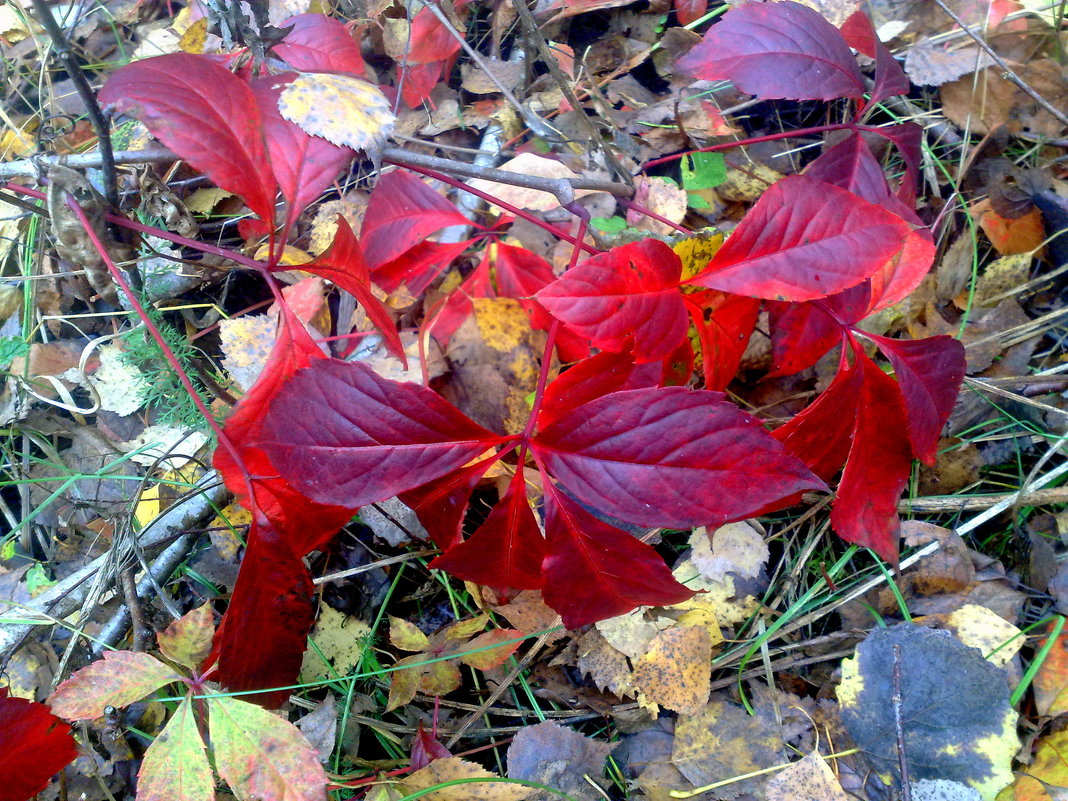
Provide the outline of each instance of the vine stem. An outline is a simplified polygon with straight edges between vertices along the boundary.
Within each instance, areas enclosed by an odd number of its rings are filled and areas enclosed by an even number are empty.
[[[161,350],[165,359],[174,371],[196,407],[215,434],[219,443],[227,452],[242,474],[248,490],[249,500],[254,517],[259,513],[251,476],[238,449],[224,432],[199,394],[175,354],[132,290],[122,272],[114,263],[86,216],[80,204],[68,193],[67,202],[82,226],[94,247],[105,263],[114,280],[126,295],[131,306]]]

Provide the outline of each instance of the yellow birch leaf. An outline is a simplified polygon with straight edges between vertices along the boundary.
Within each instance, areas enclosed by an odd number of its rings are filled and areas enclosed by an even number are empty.
[[[434,790],[420,797],[428,801],[521,801],[534,792],[533,788],[514,783],[492,780],[500,778],[476,764],[457,757],[450,757],[436,760],[403,780],[403,786],[410,794],[452,781],[463,779],[483,779],[487,780],[455,785]]]
[[[634,683],[640,688],[646,702],[662,706],[681,714],[693,715],[709,700],[712,645],[707,629],[697,626],[675,626],[658,633],[653,639],[648,651],[638,660],[633,673]]]
[[[388,101],[379,89],[370,83],[350,76],[325,73],[307,73],[298,76],[282,91],[279,101],[279,110],[283,117],[294,123],[313,136],[319,136],[338,145],[366,151],[374,160],[386,139],[392,131],[395,119]]]

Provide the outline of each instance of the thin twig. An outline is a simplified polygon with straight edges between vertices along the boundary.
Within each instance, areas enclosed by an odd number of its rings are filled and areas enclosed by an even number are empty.
[[[893,650],[894,656],[892,676],[893,682],[892,702],[899,767],[899,774],[902,801],[912,801],[904,732],[903,711],[901,650],[900,645],[895,644]]]
[[[108,122],[97,103],[96,96],[87,79],[77,58],[71,49],[64,33],[57,22],[46,0],[32,0],[37,18],[51,39],[56,54],[63,62],[66,70],[86,108],[86,111],[97,137],[106,198],[113,208],[119,209],[119,195]]]
[[[1014,83],[1064,125],[1068,127],[1068,115],[1053,105],[1037,92],[1012,69],[1002,57],[998,54],[942,0],[935,0],[936,4],[969,36],[973,39],[980,48],[984,50],[1004,73],[1004,77]]]

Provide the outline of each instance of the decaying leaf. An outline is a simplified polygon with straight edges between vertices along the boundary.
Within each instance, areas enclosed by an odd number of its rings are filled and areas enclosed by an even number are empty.
[[[279,101],[279,109],[283,117],[299,126],[307,133],[324,138],[332,143],[366,151],[374,158],[392,131],[394,119],[389,102],[377,87],[372,84],[352,76],[328,73],[304,73],[296,77],[282,92]]]
[[[802,758],[774,776],[768,783],[766,789],[766,801],[848,801],[849,797],[843,789],[825,760],[816,752],[810,752]]]
[[[420,797],[433,801],[522,801],[531,796],[532,789],[519,784],[504,781],[498,776],[473,763],[457,757],[448,757],[435,760],[425,767],[415,772],[403,780],[402,785],[408,793],[414,793],[449,782],[460,780],[475,780],[434,790]]]
[[[633,679],[640,689],[639,703],[655,707],[659,705],[681,714],[695,714],[708,699],[710,687],[712,644],[708,630],[702,626],[674,626],[656,634],[644,655],[635,663]]]
[[[509,777],[540,783],[566,793],[578,801],[600,801],[604,795],[590,783],[600,779],[605,760],[615,745],[588,738],[550,720],[536,725],[523,728],[514,738],[507,755]],[[546,801],[559,796],[542,791],[530,796],[531,801]]]
[[[181,676],[166,664],[146,653],[127,651],[107,651],[101,659],[80,670],[59,686],[49,699],[49,704],[55,714],[71,720],[84,720],[101,716],[106,706],[125,707],[167,685],[180,680]]]
[[[138,798],[147,801],[210,801],[215,798],[215,784],[202,739],[196,721],[191,697],[186,697],[173,714],[163,731],[158,734],[145,753],[138,775]]]

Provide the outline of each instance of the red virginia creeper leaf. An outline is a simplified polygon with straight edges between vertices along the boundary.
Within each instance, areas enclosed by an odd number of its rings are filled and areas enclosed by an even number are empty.
[[[859,133],[851,132],[847,137],[827,148],[805,170],[804,175],[809,178],[831,184],[847,190],[872,203],[883,205],[893,195],[881,166],[872,154],[868,144]]]
[[[261,133],[261,119],[254,96],[246,83],[211,59],[187,53],[176,53],[141,60],[120,68],[112,74],[99,94],[100,102],[136,117],[164,144],[219,186],[240,196],[254,213],[265,221],[274,221],[275,183]]]
[[[876,61],[875,80],[868,105],[873,105],[895,95],[907,94],[910,88],[910,82],[902,69],[889,50],[878,37],[870,20],[863,11],[857,10],[843,24],[840,30],[848,45]]]
[[[286,36],[284,40],[272,48],[273,54],[284,60],[296,70],[303,72],[337,72],[363,77],[366,71],[359,46],[343,23],[324,14],[306,13],[287,18],[279,27],[285,28],[292,25],[292,29]]]
[[[653,239],[645,240],[618,247],[585,260],[537,293],[536,300],[576,334],[589,339],[599,348],[616,352],[633,349],[636,361],[640,363],[664,359],[672,353],[686,335],[687,317],[679,287],[682,271],[681,260],[665,243]]]
[[[0,691],[0,774],[4,783],[0,796],[7,801],[26,801],[47,787],[52,776],[78,757],[78,750],[69,725],[52,714],[47,706],[26,699],[8,696],[8,689],[4,686]]]
[[[469,504],[470,497],[479,481],[496,459],[488,458],[473,465],[467,466],[401,494],[399,498],[415,512],[436,546],[445,551],[460,541],[463,519]]]
[[[440,60],[426,64],[405,64],[400,67],[403,83],[401,87],[401,98],[409,108],[416,109],[429,97],[431,92],[440,79],[444,63]]]
[[[214,649],[218,657],[218,671],[212,676],[231,691],[264,690],[270,688],[286,688],[296,684],[308,638],[315,616],[312,601],[314,590],[306,565],[269,524],[256,523],[255,518],[248,535],[248,543],[232,597],[215,636]],[[268,708],[277,708],[288,700],[291,689],[277,689],[245,698]]]
[[[775,3],[748,3],[733,7],[677,64],[678,71],[705,80],[729,80],[742,91],[766,99],[774,98],[828,100],[841,97],[860,98],[866,87],[852,52],[839,31],[816,11],[799,3],[787,1]]]
[[[492,252],[492,266],[497,288],[501,296],[519,300],[531,316],[532,326],[545,331],[553,318],[533,297],[539,291],[556,280],[551,265],[541,256],[527,249],[495,242],[490,248]]]
[[[869,305],[870,282],[863,283],[820,301],[797,303],[770,302],[768,306],[772,340],[772,368],[767,377],[792,375],[811,366],[842,339],[843,326],[828,311],[834,312],[846,326],[864,318]]]
[[[410,46],[404,57],[406,64],[423,64],[444,60],[460,50],[461,44],[428,8],[420,8],[412,21],[410,31]],[[455,6],[462,7],[462,3],[456,3]]]
[[[543,428],[580,406],[612,392],[656,386],[660,385],[663,371],[661,365],[655,362],[637,365],[629,354],[619,354],[606,351],[578,362],[547,385],[538,419],[539,428]]]
[[[212,464],[245,509],[260,508],[294,552],[303,555],[324,545],[352,517],[352,510],[340,506],[315,503],[293,488],[284,478],[278,477],[278,471],[263,450],[254,444],[269,403],[295,372],[314,361],[326,358],[288,308],[282,306],[279,333],[267,365],[254,386],[239,402],[226,422],[224,432],[254,480],[255,506],[250,499],[247,479],[225,444],[220,444],[215,451]]]
[[[908,296],[919,284],[928,273],[933,263],[936,250],[930,230],[925,227],[910,230],[899,251],[871,276],[871,299],[867,315],[896,304]],[[891,201],[899,202],[895,197]]]
[[[547,551],[543,564],[545,579],[543,594],[546,603],[561,615],[566,628],[576,629],[600,620],[626,613],[640,605],[665,606],[680,603],[692,596],[693,592],[675,580],[665,563],[653,548],[627,533],[595,517],[547,482],[545,495]]]
[[[377,331],[382,335],[388,351],[397,357],[407,370],[407,357],[395,323],[384,303],[375,296],[371,288],[369,274],[360,245],[348,222],[342,215],[338,215],[336,233],[329,249],[310,263],[300,265],[301,270],[326,278],[351,294],[360,304]]]
[[[675,0],[674,7],[677,20],[679,24],[685,26],[699,19],[706,13],[708,4],[707,0]]]
[[[278,100],[282,90],[296,77],[296,73],[284,73],[254,80],[250,84],[263,121],[263,134],[267,147],[274,176],[287,203],[286,225],[292,225],[301,212],[326,189],[356,154],[352,149],[338,146],[320,137],[310,135],[298,126],[282,117],[278,109]]]
[[[869,548],[896,567],[898,562],[898,542],[900,525],[897,510],[897,503],[911,471],[912,457],[907,434],[907,419],[899,385],[857,348],[855,370],[861,374],[862,381],[851,448],[832,509],[831,525],[842,539]]]
[[[430,331],[443,347],[447,345],[453,334],[474,311],[472,298],[493,298],[497,297],[490,278],[490,268],[487,249],[478,265],[463,281],[460,285],[450,293],[440,311],[434,311],[428,314],[430,321]]]
[[[48,700],[53,713],[69,720],[86,720],[101,716],[107,706],[125,707],[182,678],[173,668],[147,653],[127,651],[106,651],[101,659],[77,671],[57,688]]]
[[[259,443],[284,477],[315,501],[357,507],[383,500],[449,473],[506,439],[477,425],[427,387],[384,379],[362,363],[322,360],[300,371],[278,392],[265,415]]]
[[[905,163],[905,175],[896,194],[908,206],[914,204],[919,181],[923,136],[923,128],[916,123],[909,122],[895,125],[870,129],[875,133],[888,139],[895,144]]]
[[[609,515],[636,525],[678,528],[706,525],[714,527],[783,507],[804,490],[823,490],[826,486],[766,432],[759,421],[741,411],[717,392],[688,390],[679,386],[616,392],[582,405],[540,432],[530,443],[541,466],[580,500]]]
[[[409,292],[414,295],[418,295],[465,250],[476,240],[472,239],[454,243],[443,243],[424,241],[407,250],[394,260],[378,266],[373,271],[375,283],[388,292],[394,291],[403,284],[407,285]]]
[[[410,768],[414,771],[421,769],[434,760],[450,757],[452,753],[431,734],[424,729],[421,721],[418,721],[416,737],[413,742],[410,761]]]
[[[959,341],[949,336],[940,336],[917,340],[894,340],[879,336],[864,334],[874,341],[893,366],[905,407],[908,434],[915,456],[930,466],[936,461],[938,441],[943,428],[955,404],[965,373],[965,348]]]
[[[691,317],[698,332],[702,351],[702,366],[706,389],[718,391],[724,390],[736,374],[758,320],[761,300],[710,290],[688,296],[699,308],[691,307]]]
[[[803,301],[826,297],[864,281],[899,251],[911,228],[900,217],[845,190],[802,176],[787,176],[765,192],[712,259],[707,268],[690,282],[729,293],[776,300]]]
[[[851,367],[842,362],[833,381],[816,400],[786,424],[775,430],[773,434],[788,450],[800,459],[821,479],[828,481],[840,470],[848,457],[852,441],[863,376],[855,365]]]
[[[471,222],[442,196],[409,172],[397,170],[383,175],[372,191],[362,226],[360,237],[367,263],[373,272],[425,240],[427,236],[445,227],[455,225],[467,225]]]
[[[513,478],[506,493],[494,507],[485,521],[470,538],[452,547],[430,563],[430,567],[443,570],[458,578],[486,586],[514,589],[539,589],[542,585],[541,566],[545,551],[544,540],[527,498],[525,478],[520,468]]]

